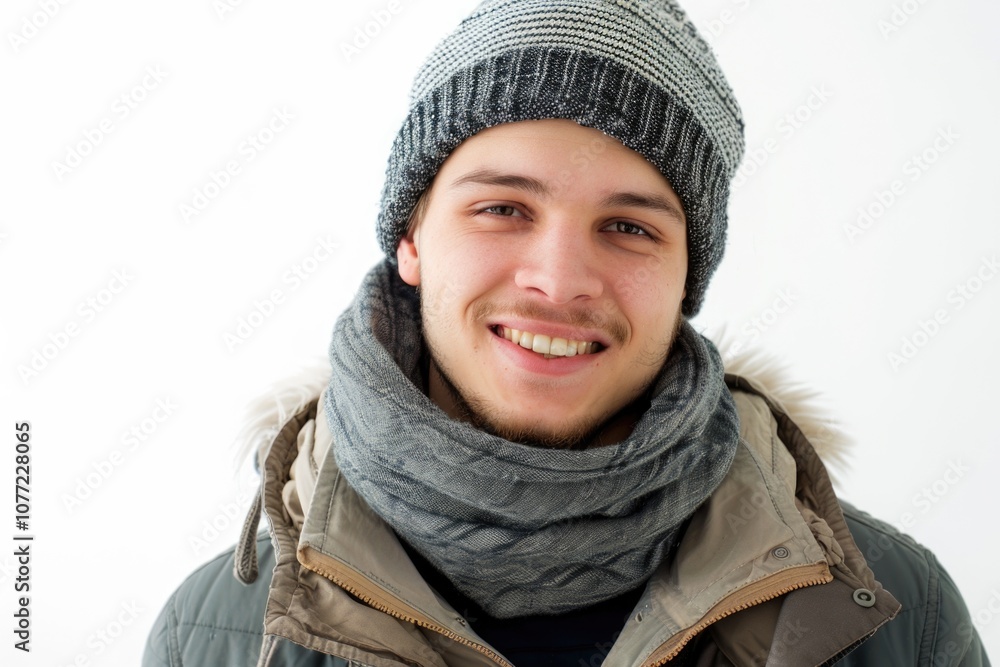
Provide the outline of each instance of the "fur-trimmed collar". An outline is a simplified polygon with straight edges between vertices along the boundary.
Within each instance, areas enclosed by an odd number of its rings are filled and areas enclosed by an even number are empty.
[[[718,350],[728,350],[723,359],[726,372],[744,378],[764,393],[795,422],[831,470],[831,477],[846,470],[847,455],[853,443],[836,419],[831,418],[821,393],[805,383],[793,380],[787,366],[773,354],[753,348],[736,351],[723,333],[712,338]],[[253,454],[257,458],[268,446],[282,424],[316,398],[328,383],[330,370],[328,362],[320,359],[272,385],[269,391],[248,403],[242,428],[235,439],[240,463]]]

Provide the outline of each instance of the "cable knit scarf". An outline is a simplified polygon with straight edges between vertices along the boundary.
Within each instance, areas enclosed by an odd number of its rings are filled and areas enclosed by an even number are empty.
[[[655,381],[651,404],[627,439],[616,444],[579,451],[547,449],[514,443],[450,418],[423,393],[422,342],[418,296],[385,261],[369,273],[353,303],[337,321],[330,349],[332,376],[325,404],[337,464],[349,484],[395,531],[487,612],[498,618],[557,613],[594,604],[638,587],[676,546],[681,525],[718,486],[731,465],[738,441],[738,419],[716,348],[684,322],[665,366]]]

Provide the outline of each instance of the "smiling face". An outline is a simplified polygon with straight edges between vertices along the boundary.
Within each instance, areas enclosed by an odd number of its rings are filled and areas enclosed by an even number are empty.
[[[401,278],[420,289],[423,332],[431,355],[428,394],[449,415],[512,441],[551,447],[600,446],[626,438],[646,405],[644,395],[663,366],[680,323],[687,264],[686,226],[680,200],[665,178],[646,159],[605,134],[566,119],[517,122],[489,128],[464,141],[444,162],[427,193],[421,217],[396,250]]]

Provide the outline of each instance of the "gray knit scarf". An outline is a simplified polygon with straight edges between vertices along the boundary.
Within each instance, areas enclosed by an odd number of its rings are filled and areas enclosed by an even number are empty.
[[[615,597],[641,585],[677,545],[681,525],[718,486],[731,465],[738,441],[738,416],[725,382],[721,360],[715,347],[684,321],[665,367],[655,381],[650,404],[629,437],[620,443],[578,451],[527,446],[500,438],[449,417],[424,394],[419,297],[386,260],[370,271],[353,303],[336,322],[330,350],[332,377],[325,405],[337,464],[349,484],[396,532],[488,613],[499,618],[560,613]]]

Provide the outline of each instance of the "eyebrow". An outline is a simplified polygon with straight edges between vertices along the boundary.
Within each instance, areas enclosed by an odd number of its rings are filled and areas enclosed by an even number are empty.
[[[522,190],[543,198],[551,196],[551,190],[545,182],[534,177],[500,172],[490,169],[484,168],[472,171],[456,179],[451,183],[451,187],[455,188],[470,184],[501,186]],[[680,224],[685,224],[686,219],[682,211],[668,199],[660,194],[624,191],[612,193],[599,202],[602,207],[628,207],[641,208],[668,215]]]

